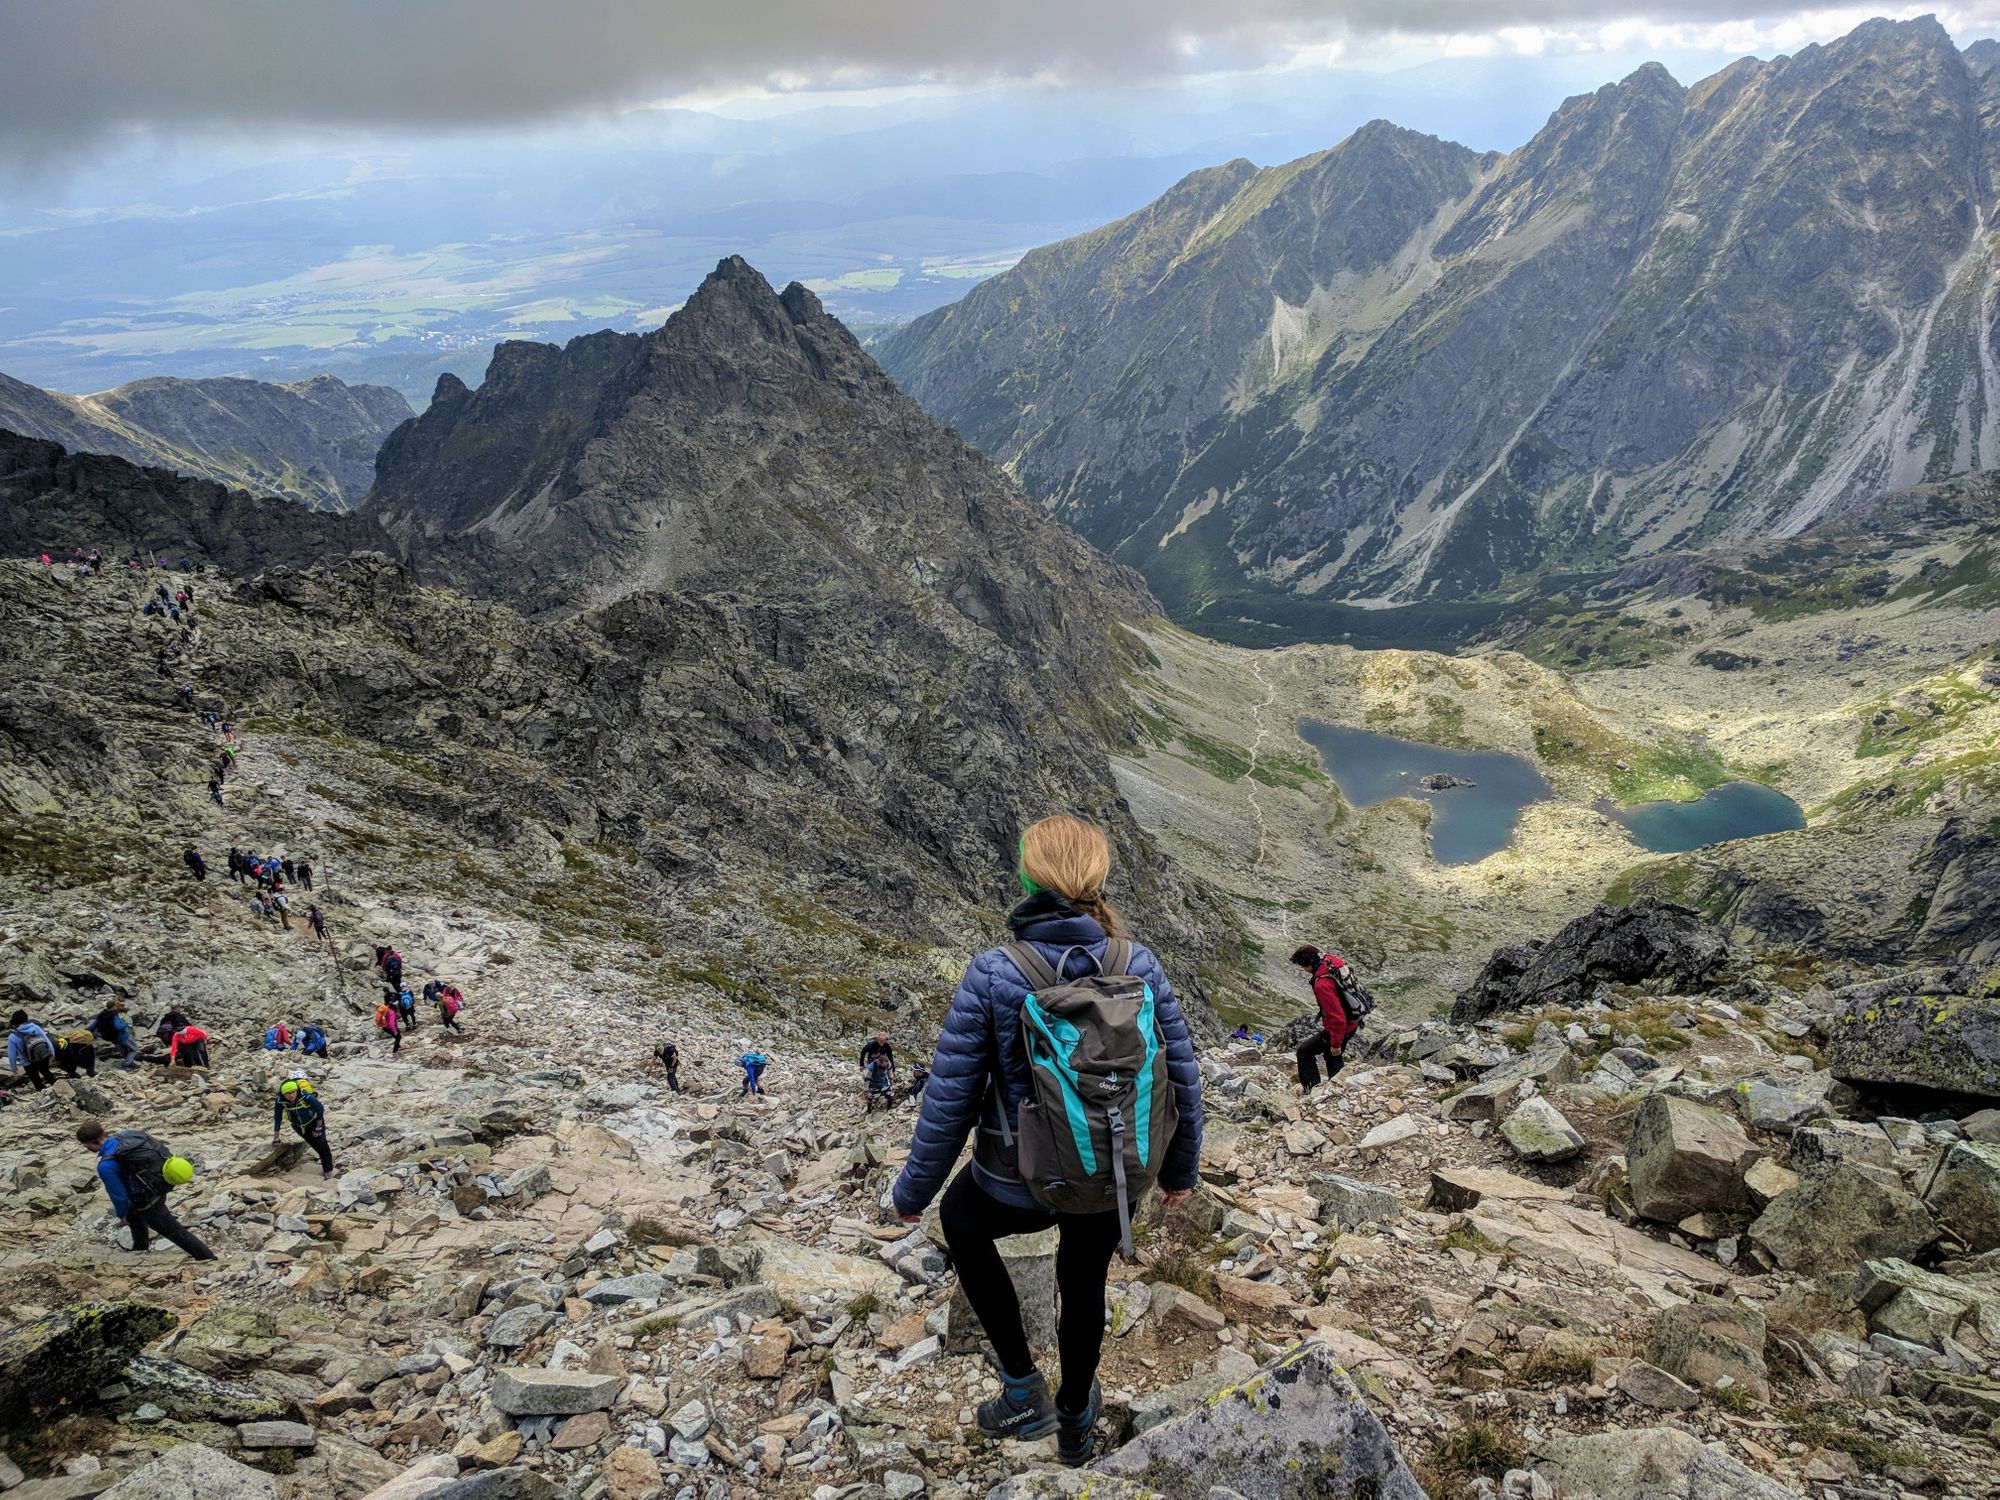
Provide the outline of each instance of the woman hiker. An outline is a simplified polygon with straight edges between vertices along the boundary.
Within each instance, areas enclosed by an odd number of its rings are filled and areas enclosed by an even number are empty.
[[[1088,1459],[1102,1400],[1095,1377],[1101,1351],[1108,1268],[1122,1236],[1119,1210],[1061,1214],[1044,1207],[1025,1180],[1017,1144],[1024,1101],[1032,1097],[1023,1008],[1031,990],[1119,968],[1145,983],[1155,1038],[1163,1052],[1179,1121],[1159,1160],[1157,1180],[1168,1206],[1184,1201],[1195,1184],[1202,1124],[1200,1073],[1182,1012],[1158,960],[1146,947],[1123,940],[1121,921],[1104,896],[1112,855],[1104,833],[1084,820],[1061,815],[1035,823],[1021,839],[1018,876],[1026,898],[1008,915],[1009,939],[1023,949],[992,948],[974,958],[949,1008],[929,1075],[909,1157],[893,1189],[893,1204],[903,1222],[916,1223],[945,1182],[969,1134],[978,1130],[972,1163],[943,1192],[941,1226],[960,1284],[999,1359],[1003,1392],[978,1408],[978,1426],[988,1437],[1028,1439],[1058,1430],[1058,1457],[1073,1467]],[[1052,1228],[1060,1231],[1056,1263],[1061,1383],[1054,1397],[1028,1346],[1017,1296],[995,1241]],[[1023,972],[1023,964],[1048,971],[1035,986]]]

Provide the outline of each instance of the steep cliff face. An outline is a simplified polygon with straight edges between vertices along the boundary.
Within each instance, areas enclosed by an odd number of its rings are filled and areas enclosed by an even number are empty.
[[[1996,249],[1989,238],[2000,78],[1928,20],[1868,23],[1838,42],[1766,62],[1746,60],[1686,90],[1656,65],[1563,106],[1527,146],[1496,160],[1377,124],[1318,157],[1261,172],[1241,163],[1194,176],[1131,220],[1041,252],[889,341],[883,362],[931,411],[958,426],[1091,538],[1142,569],[1176,617],[1216,625],[1245,613],[1310,633],[1327,627],[1330,600],[1464,599],[1507,595],[1548,572],[1600,569],[1672,547],[1798,531],[1859,496],[2000,463],[2000,363],[1992,339]]]
[[[142,380],[92,396],[73,396],[42,390],[0,374],[0,428],[59,443],[73,452],[106,454],[259,493],[280,495],[318,509],[343,510],[359,499],[372,484],[375,455],[385,437],[412,414],[400,393],[385,387],[347,384],[329,375],[287,385],[232,378]]]

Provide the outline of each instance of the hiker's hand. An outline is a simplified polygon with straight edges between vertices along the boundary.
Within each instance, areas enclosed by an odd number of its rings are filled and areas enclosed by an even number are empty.
[[[898,1221],[906,1225],[920,1225],[922,1221],[922,1214],[907,1214],[898,1212]]]
[[[1191,1195],[1191,1189],[1180,1190],[1162,1190],[1162,1206],[1170,1209],[1179,1206],[1187,1201]]]
[[[121,1217],[116,1221],[119,1226],[126,1226],[128,1223],[128,1219]]]

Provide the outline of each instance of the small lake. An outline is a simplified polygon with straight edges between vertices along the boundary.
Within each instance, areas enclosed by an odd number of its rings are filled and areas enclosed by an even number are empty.
[[[1598,809],[1625,828],[1642,847],[1654,853],[1682,853],[1705,845],[1805,827],[1804,813],[1792,799],[1762,784],[1738,781],[1717,786],[1695,802],[1654,802],[1625,807],[1605,803]]]
[[[1299,721],[1298,733],[1316,752],[1347,802],[1361,808],[1398,796],[1421,797],[1433,808],[1429,837],[1432,854],[1442,865],[1473,863],[1509,846],[1522,807],[1554,796],[1551,787],[1528,759],[1507,752],[1452,749],[1308,719]],[[1430,792],[1418,779],[1435,774],[1454,776],[1473,783]]]

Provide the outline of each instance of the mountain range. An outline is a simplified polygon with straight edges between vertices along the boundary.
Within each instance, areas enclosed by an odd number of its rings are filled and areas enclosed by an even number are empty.
[[[1688,88],[1655,65],[1563,105],[1519,151],[1487,155],[1377,121],[1325,152],[1265,170],[1241,160],[1190,175],[1146,209],[1090,234],[1046,247],[883,343],[882,362],[926,407],[1009,467],[1027,490],[1100,545],[1143,571],[1174,618],[1229,637],[1336,636],[1382,605],[1506,599],[1673,549],[1796,532],[1867,495],[2000,463],[2000,361],[1992,337],[1997,253],[1989,235],[2000,150],[2000,81],[1991,46],[1959,51],[1934,19],[1869,22],[1839,41],[1767,61],[1746,59]]]
[[[1163,940],[1214,959],[1189,981],[1230,983],[1239,941],[1221,904],[1154,844],[1120,798],[1107,751],[1138,738],[1138,715],[1119,674],[1143,652],[1131,630],[1160,614],[1138,575],[1101,557],[900,392],[803,285],[777,290],[733,256],[656,333],[501,346],[477,391],[445,377],[426,413],[401,425],[383,448],[375,492],[354,511],[331,516],[20,436],[0,436],[0,546],[13,553],[99,545],[266,573],[256,589],[270,638],[204,646],[202,683],[232,714],[262,704],[293,755],[360,786],[414,763],[424,771],[362,798],[380,816],[415,819],[397,840],[475,842],[509,851],[529,872],[567,846],[583,865],[611,856],[617,878],[591,919],[671,920],[705,970],[773,984],[773,965],[872,1000],[876,977],[924,983],[927,942],[963,947],[1008,899],[1019,829],[1050,809],[1076,809],[1109,827],[1119,850],[1120,893]],[[5,765],[46,768],[77,708],[50,682],[0,730],[0,802],[22,811],[47,794],[44,768],[9,795]],[[91,722],[121,721],[127,709],[114,702],[87,710]]]
[[[383,386],[349,385],[327,374],[287,385],[236,378],[185,379],[166,377],[142,379],[96,395],[76,396],[49,391],[0,374],[0,429],[57,443],[76,453],[107,454],[231,487],[284,496],[316,509],[343,510],[358,501],[372,485],[376,452],[390,432],[413,413],[401,393]]]

